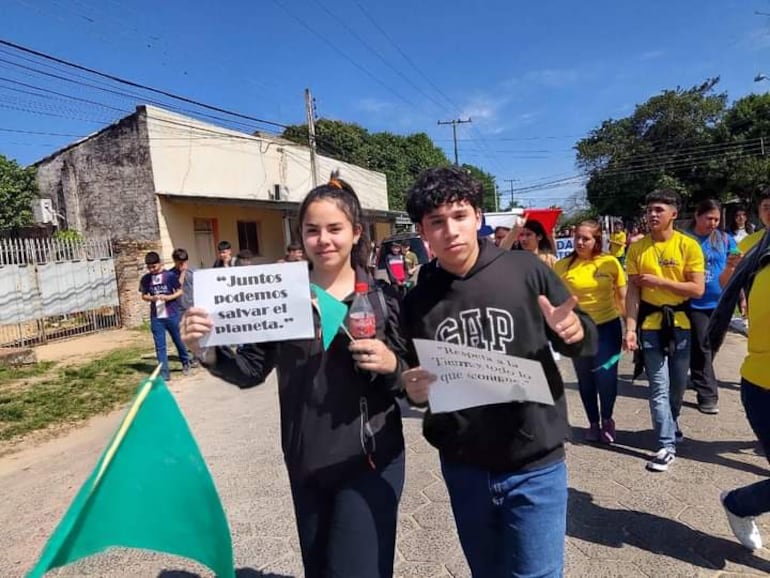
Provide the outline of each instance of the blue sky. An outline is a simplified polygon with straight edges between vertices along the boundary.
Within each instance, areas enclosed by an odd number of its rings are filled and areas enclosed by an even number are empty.
[[[755,11],[770,12],[770,0],[594,1],[546,0],[542,2],[407,0],[223,0],[218,3],[175,0],[3,0],[0,38],[129,79],[257,117],[288,124],[304,121],[303,89],[312,88],[319,116],[356,122],[373,131],[386,130],[401,133],[425,131],[452,156],[451,127],[438,127],[435,121],[470,116],[474,123],[458,127],[460,158],[495,174],[502,189],[510,187],[503,179],[517,179],[514,188],[576,174],[572,147],[577,139],[606,118],[629,115],[635,104],[666,88],[688,87],[718,74],[731,99],[769,87],[752,82],[757,72],[770,72],[770,16],[756,16]],[[0,50],[0,76],[98,101],[108,107],[57,100],[31,105],[32,96],[0,79],[0,152],[27,164],[74,140],[68,136],[32,135],[8,130],[84,135],[132,110],[138,102],[37,76],[1,61],[10,57]],[[526,195],[535,205],[560,202],[580,189],[575,184]]]

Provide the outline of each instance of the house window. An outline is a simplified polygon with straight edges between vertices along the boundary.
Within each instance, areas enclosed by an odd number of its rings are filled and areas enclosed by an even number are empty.
[[[249,250],[254,255],[259,255],[258,223],[252,221],[237,221],[239,250]]]

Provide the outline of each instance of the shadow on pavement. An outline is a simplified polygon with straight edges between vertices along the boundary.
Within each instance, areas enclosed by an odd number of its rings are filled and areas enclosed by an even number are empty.
[[[728,455],[746,451],[756,454],[757,441],[751,440],[724,440],[706,441],[688,437],[684,430],[685,440],[677,445],[677,455],[684,458],[705,463],[713,464],[742,471],[764,477],[768,477],[770,473],[767,468],[730,458]],[[651,454],[652,448],[650,444],[651,431],[626,431],[618,433],[618,442],[636,448],[649,448]],[[615,451],[619,449],[611,446],[607,448]]]
[[[735,541],[709,535],[677,521],[642,512],[632,510],[607,508],[594,503],[591,494],[570,488],[567,524],[567,534],[571,537],[613,548],[619,548],[628,545],[659,555],[670,557],[698,567],[713,569],[724,569],[728,561],[756,569],[763,573],[770,573],[770,562],[755,556]]]
[[[236,578],[294,578],[293,576],[283,575],[284,574],[267,573],[251,568],[240,568],[235,571]],[[164,570],[158,576],[158,578],[200,578],[200,575],[193,572],[177,570]]]

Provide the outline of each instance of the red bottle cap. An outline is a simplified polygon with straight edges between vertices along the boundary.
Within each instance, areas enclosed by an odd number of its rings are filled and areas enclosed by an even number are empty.
[[[356,282],[355,285],[355,292],[358,293],[368,293],[369,289],[369,286],[367,282]]]

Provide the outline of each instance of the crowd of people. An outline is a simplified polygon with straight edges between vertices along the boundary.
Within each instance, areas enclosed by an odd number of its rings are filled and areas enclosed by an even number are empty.
[[[438,451],[461,545],[474,576],[561,576],[563,569],[567,503],[565,444],[569,431],[563,380],[554,355],[572,357],[588,425],[587,442],[613,444],[618,433],[613,410],[618,393],[618,364],[623,350],[633,352],[638,372],[644,371],[650,384],[650,414],[657,442],[645,467],[655,473],[670,469],[684,435],[678,421],[688,377],[704,415],[719,412],[718,386],[712,360],[734,307],[748,316],[748,354],[742,368],[742,398],[750,424],[770,456],[770,336],[759,332],[770,320],[770,234],[770,188],[761,195],[758,208],[763,227],[752,232],[745,210],[725,232],[719,228],[721,208],[715,200],[700,203],[691,226],[675,229],[682,201],[673,190],[652,191],[646,198],[645,231],[616,227],[606,244],[600,223],[589,219],[573,227],[574,252],[557,260],[551,236],[539,222],[530,219],[511,230],[484,231],[491,239],[481,238],[483,190],[478,181],[453,166],[426,170],[407,193],[407,211],[433,260],[420,266],[409,243],[392,243],[383,258],[390,282],[383,285],[372,276],[379,254],[365,236],[361,206],[354,189],[337,175],[308,193],[299,210],[300,243],[288,246],[283,261],[308,260],[311,282],[350,306],[357,284],[365,283],[376,320],[376,336],[352,341],[342,332],[324,349],[318,312],[314,312],[318,339],[199,349],[198,341],[214,327],[209,313],[182,302],[192,281],[185,250],[174,251],[175,269],[163,272],[158,254],[147,254],[148,273],[141,283],[142,298],[149,301],[158,356],[166,376],[165,331],[170,332],[184,365],[198,358],[209,372],[242,388],[257,386],[277,369],[282,440],[306,576],[392,576],[398,506],[406,475],[399,399],[405,395],[413,406],[426,407],[423,434]],[[420,368],[413,339],[438,340],[540,361],[555,405],[511,402],[433,414],[428,401],[435,377]],[[724,494],[721,499],[737,540],[752,550],[762,545],[753,517],[770,510],[769,480]],[[215,267],[249,263],[249,255],[233,256],[230,245],[223,241]]]
[[[141,277],[139,289],[142,300],[150,303],[150,326],[158,362],[161,366],[161,375],[167,382],[171,379],[167,348],[167,333],[175,345],[181,362],[183,375],[188,375],[191,369],[199,366],[198,360],[182,342],[180,334],[180,321],[187,310],[191,308],[194,302],[194,270],[189,267],[189,255],[185,248],[177,248],[172,252],[173,268],[165,269],[158,253],[154,251],[146,253],[144,261],[148,272]],[[224,239],[217,244],[217,257],[211,268],[217,268],[253,265],[255,261],[253,253],[247,249],[242,249],[234,255],[231,243]],[[287,246],[284,258],[280,259],[278,263],[304,261],[304,249],[300,243],[292,243]]]

